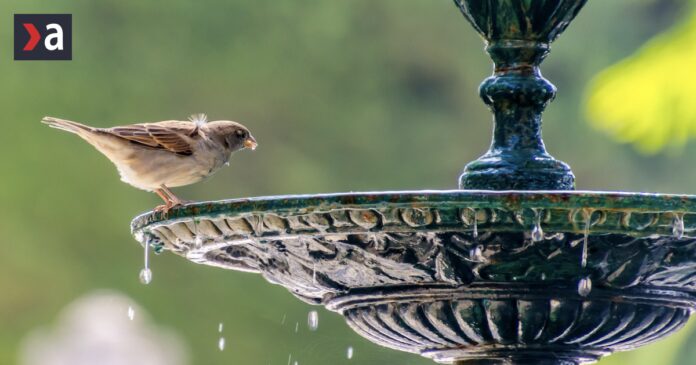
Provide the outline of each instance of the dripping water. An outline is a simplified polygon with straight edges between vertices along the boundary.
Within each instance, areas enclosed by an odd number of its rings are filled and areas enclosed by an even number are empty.
[[[129,320],[133,321],[132,320],[134,319],[135,311],[133,307],[129,305],[127,313]]]
[[[349,346],[347,349],[346,355],[347,359],[352,359],[354,352],[354,350],[352,346]]]
[[[476,209],[472,208],[473,214],[473,222],[472,235],[475,240],[478,236],[477,218],[477,214]]]
[[[581,266],[584,270],[587,266],[588,250],[589,230],[590,232],[592,212],[590,210],[589,212],[583,211],[585,222],[583,234],[583,243],[581,257]],[[579,281],[578,286],[578,294],[584,297],[588,296],[592,290],[592,282],[590,277],[584,277]]]
[[[284,325],[286,320],[286,314],[284,314],[281,321],[281,325]]]
[[[299,322],[296,322],[295,329],[295,333],[298,333],[299,327]]]
[[[193,220],[194,228],[194,237],[195,235],[194,244],[194,248],[196,249],[200,249],[203,245],[203,240],[199,233],[198,225],[198,221],[195,217]]]
[[[672,233],[674,237],[678,239],[682,239],[684,235],[684,225],[683,214],[678,213],[674,213],[674,216],[672,224]]]
[[[149,267],[149,251],[150,241],[151,240],[147,239],[144,245],[144,268],[140,271],[139,276],[140,282],[143,284],[149,284],[152,280],[152,272]]]
[[[585,224],[583,234],[583,241],[581,261],[581,267],[584,268],[587,266],[588,246],[589,233],[591,224],[591,219],[592,213],[590,212],[585,214]]]
[[[470,256],[472,261],[476,262],[483,263],[487,261],[484,255],[483,254],[484,246],[480,244],[479,244],[470,250]]]
[[[539,242],[543,240],[544,238],[544,233],[541,227],[541,214],[539,210],[535,209],[534,208],[535,216],[535,221],[534,226],[531,232],[531,238],[533,242]]]
[[[218,341],[218,349],[221,351],[223,351],[225,347],[225,342],[226,342],[225,338],[221,336]],[[222,334],[223,330],[223,326],[224,327],[222,322],[219,322],[218,325],[218,333]]]
[[[311,331],[315,331],[318,329],[319,321],[318,312],[313,310],[308,313],[308,326]]]
[[[592,289],[592,282],[590,278],[589,277],[585,277],[580,280],[578,284],[578,291],[579,295],[585,297],[589,295]]]

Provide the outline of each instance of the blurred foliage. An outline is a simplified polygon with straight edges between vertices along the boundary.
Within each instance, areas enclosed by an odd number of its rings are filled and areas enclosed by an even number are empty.
[[[61,309],[74,299],[101,287],[125,292],[153,314],[153,320],[179,332],[191,349],[192,364],[285,364],[289,353],[303,365],[345,363],[345,347],[355,346],[354,363],[364,365],[391,363],[432,364],[429,360],[375,346],[353,333],[338,315],[321,310],[319,331],[310,333],[304,325],[309,308],[284,290],[252,275],[199,266],[170,254],[153,257],[154,282],[142,287],[136,278],[142,262],[142,250],[129,235],[129,219],[159,203],[157,196],[123,185],[109,162],[76,137],[47,128],[38,121],[47,114],[102,126],[185,117],[203,111],[214,119],[234,119],[249,126],[261,145],[255,152],[235,154],[231,166],[206,182],[177,190],[183,198],[203,200],[262,195],[396,189],[454,188],[462,166],[485,151],[490,140],[490,114],[477,96],[477,86],[492,70],[481,41],[449,1],[383,0],[261,2],[252,0],[172,0],[165,2],[130,0],[5,0],[0,5],[7,21],[0,31],[2,81],[0,88],[4,119],[0,142],[3,174],[0,183],[2,250],[0,257],[0,364],[14,364],[20,340],[34,328],[52,323]],[[584,123],[579,102],[587,80],[601,70],[634,52],[636,48],[677,20],[683,8],[675,1],[612,0],[590,2],[567,32],[556,43],[543,67],[544,75],[559,87],[558,96],[545,113],[545,140],[550,152],[573,166],[580,189],[652,191],[696,193],[696,169],[689,169],[696,147],[687,144],[682,155],[645,157],[596,133]],[[65,62],[12,62],[11,13],[62,13],[73,13],[74,60]],[[653,346],[604,360],[615,365],[663,363],[683,339],[674,337]],[[228,347],[223,353],[217,349],[217,324],[224,321]],[[694,79],[693,70],[685,67],[674,80]],[[658,123],[672,117],[667,112],[652,119]],[[615,104],[631,105],[626,97]]]
[[[608,133],[621,142],[631,143],[639,150],[646,153],[655,153],[667,147],[681,149],[688,141],[696,136],[696,75],[693,71],[696,64],[696,7],[694,7],[688,20],[653,38],[634,54],[601,72],[590,84],[587,101],[587,114],[593,126]]]

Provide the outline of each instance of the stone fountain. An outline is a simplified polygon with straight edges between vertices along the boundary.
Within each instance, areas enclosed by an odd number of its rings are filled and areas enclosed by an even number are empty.
[[[539,66],[549,50],[550,43],[568,26],[587,0],[455,0],[458,9],[486,41],[486,49],[495,63],[495,73],[481,84],[480,95],[494,113],[495,131],[489,152],[467,165],[459,181],[459,190],[355,193],[264,197],[189,204],[166,213],[149,212],[134,219],[131,228],[138,242],[157,251],[170,251],[198,263],[226,269],[259,273],[270,282],[284,286],[300,299],[339,312],[356,332],[377,344],[422,355],[447,364],[577,364],[594,361],[613,352],[629,350],[656,341],[682,328],[696,308],[696,238],[696,196],[611,192],[574,191],[574,177],[569,167],[548,154],[541,138],[541,112],[556,93],[555,87],[540,75]]]

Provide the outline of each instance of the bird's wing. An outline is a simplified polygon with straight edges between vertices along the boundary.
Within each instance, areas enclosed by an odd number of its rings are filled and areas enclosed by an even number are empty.
[[[137,144],[157,149],[166,150],[177,154],[189,156],[193,154],[193,143],[199,137],[198,132],[198,128],[195,123],[180,121],[164,121],[166,122],[138,124],[102,129],[101,131]]]

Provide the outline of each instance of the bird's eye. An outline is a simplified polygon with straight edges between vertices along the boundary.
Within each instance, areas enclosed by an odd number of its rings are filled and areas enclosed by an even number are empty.
[[[243,130],[238,130],[237,129],[236,134],[239,138],[246,138],[246,132]]]

